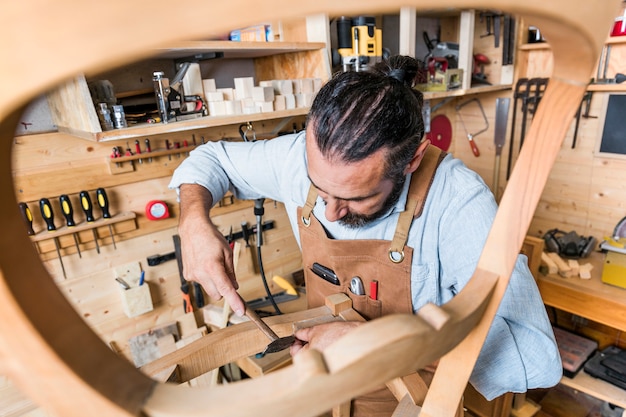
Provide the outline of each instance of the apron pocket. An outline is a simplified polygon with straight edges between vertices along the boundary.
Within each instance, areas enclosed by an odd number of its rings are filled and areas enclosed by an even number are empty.
[[[375,319],[381,317],[382,313],[382,304],[380,300],[375,300],[371,298],[367,295],[357,295],[347,290],[346,294],[352,299],[353,303],[353,308],[363,316],[366,320],[370,320]]]

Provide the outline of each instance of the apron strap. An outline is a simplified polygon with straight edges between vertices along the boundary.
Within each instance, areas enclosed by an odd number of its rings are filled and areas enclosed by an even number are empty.
[[[302,209],[301,214],[301,221],[307,228],[310,224],[310,217],[316,202],[318,194],[317,189],[311,183],[308,193],[305,205]]]
[[[400,214],[389,252],[389,257],[392,262],[399,263],[404,259],[404,247],[408,239],[408,235],[413,219],[421,216],[429,190],[434,179],[436,169],[447,153],[432,145],[429,145],[421,162],[416,171],[412,174],[407,199],[405,210]]]

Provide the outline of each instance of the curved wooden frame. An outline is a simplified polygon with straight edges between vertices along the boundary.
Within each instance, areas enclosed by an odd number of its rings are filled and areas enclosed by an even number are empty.
[[[3,233],[0,240],[0,348],[3,372],[34,400],[61,416],[130,416],[144,413],[151,416],[174,416],[313,415],[443,355],[422,410],[421,416],[452,416],[502,296],[542,190],[566,132],[580,102],[613,18],[618,13],[620,0],[593,2],[586,0],[439,0],[381,1],[376,4],[353,0],[341,1],[321,0],[296,4],[291,0],[209,2],[192,0],[178,6],[162,0],[140,1],[113,0],[103,3],[66,0],[57,1],[27,0],[4,5],[0,23],[0,35],[5,62],[0,71],[3,82],[0,97],[0,133],[2,137],[0,185],[4,200],[0,212]],[[299,357],[294,366],[258,380],[206,390],[158,384],[113,354],[78,316],[50,278],[26,235],[17,207],[11,172],[11,147],[18,118],[25,105],[37,95],[80,72],[109,69],[145,56],[147,51],[168,41],[195,38],[266,20],[324,12],[332,15],[387,11],[414,4],[419,9],[440,9],[453,6],[463,9],[488,8],[521,15],[540,27],[554,50],[554,72],[525,141],[475,273],[467,287],[454,300],[441,308],[427,306],[416,316],[392,316],[369,322],[322,353],[312,351]],[[185,23],[164,31],[159,19]],[[395,340],[381,339],[380,335],[398,334]],[[474,322],[479,322],[466,338],[466,333]],[[239,400],[245,395],[250,406]],[[354,346],[365,346],[355,353]]]

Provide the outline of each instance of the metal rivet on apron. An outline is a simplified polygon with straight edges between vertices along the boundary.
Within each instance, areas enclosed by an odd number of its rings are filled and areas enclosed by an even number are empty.
[[[404,251],[399,251],[401,252],[395,251],[391,251],[390,249],[389,254],[389,258],[392,262],[397,263],[399,263],[403,261],[405,254],[404,256]]]
[[[311,223],[311,222],[310,218],[306,218],[303,216],[301,216],[301,220],[304,225],[304,226],[309,227]]]

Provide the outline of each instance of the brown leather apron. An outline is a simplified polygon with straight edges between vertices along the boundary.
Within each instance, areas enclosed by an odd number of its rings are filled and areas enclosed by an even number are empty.
[[[353,302],[353,308],[368,320],[395,313],[412,314],[411,283],[411,269],[413,248],[406,246],[409,229],[414,218],[420,216],[438,165],[446,154],[431,144],[427,150],[418,168],[412,176],[405,209],[399,216],[393,240],[336,240],[329,238],[323,226],[312,213],[317,197],[317,191],[312,185],[305,206],[298,209],[299,229],[303,260],[308,306],[310,308],[324,305],[324,299],[329,295],[341,292],[349,296]],[[384,387],[372,393],[354,400],[352,406],[352,416],[390,416],[398,404],[389,390]],[[339,285],[328,282],[313,272],[311,268],[315,262],[331,269],[339,279]],[[356,295],[349,289],[352,277],[359,277],[365,290],[365,295]],[[378,294],[375,300],[370,292],[372,281],[378,281]]]

